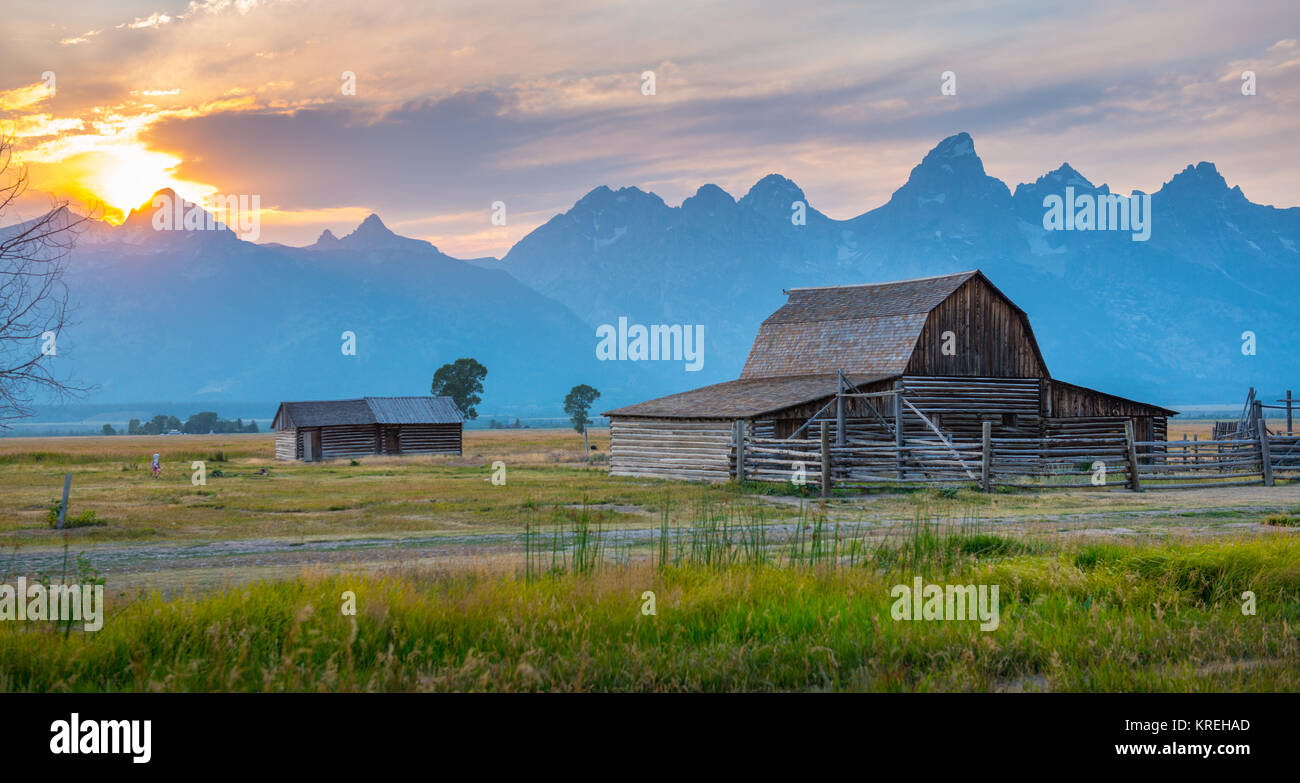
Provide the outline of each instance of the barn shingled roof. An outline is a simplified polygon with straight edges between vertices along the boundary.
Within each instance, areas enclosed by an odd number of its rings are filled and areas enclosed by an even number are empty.
[[[890,377],[902,374],[908,363],[929,313],[979,271],[970,272],[877,284],[789,289],[787,303],[762,323],[740,378],[745,379],[782,376],[832,373],[839,370],[876,377]]]
[[[638,416],[672,418],[749,418],[832,396],[837,392],[837,371],[844,370],[849,381],[858,386],[901,376],[907,367],[930,312],[975,276],[1006,300],[1023,321],[1032,349],[1045,367],[1026,314],[997,289],[978,269],[954,274],[874,284],[788,289],[788,302],[763,322],[739,380],[712,385],[605,412],[606,416]],[[1077,387],[1174,416],[1175,411]]]
[[[274,429],[325,426],[385,424],[442,424],[463,422],[463,414],[450,397],[419,396],[415,397],[367,397],[360,399],[292,402],[282,402],[273,422]]]
[[[742,379],[715,384],[606,412],[605,416],[632,416],[696,418],[747,418],[832,396],[838,391],[838,374],[816,374],[768,378]],[[847,380],[856,385],[868,384],[884,378],[855,375],[849,375]]]

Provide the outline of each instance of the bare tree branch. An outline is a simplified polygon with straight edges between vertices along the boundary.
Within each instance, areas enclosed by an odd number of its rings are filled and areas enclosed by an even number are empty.
[[[9,421],[30,416],[33,402],[39,394],[60,401],[83,394],[87,390],[55,375],[54,366],[58,358],[58,339],[69,323],[69,293],[63,278],[67,260],[88,217],[76,214],[67,208],[67,201],[52,201],[50,210],[38,218],[0,229],[0,430],[7,429]],[[11,209],[28,188],[28,170],[13,161],[14,137],[0,128],[0,218]]]

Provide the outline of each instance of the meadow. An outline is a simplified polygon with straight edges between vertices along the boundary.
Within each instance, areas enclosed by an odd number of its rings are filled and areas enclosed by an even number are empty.
[[[109,600],[104,627],[97,633],[36,623],[0,622],[0,691],[724,690],[1289,691],[1300,689],[1300,484],[1144,493],[1079,490],[982,494],[971,490],[884,492],[820,501],[774,485],[699,485],[606,476],[607,433],[595,433],[596,457],[584,461],[580,437],[569,431],[468,431],[462,457],[360,458],[312,465],[276,463],[266,435],[9,439],[0,442],[0,584],[23,574],[104,579]],[[918,576],[931,583],[999,585],[1001,622],[989,632],[973,621],[896,621],[891,589]],[[99,524],[56,532],[44,518],[66,472],[73,474],[72,515],[90,508]],[[147,463],[154,450],[163,453],[164,476],[154,480]],[[207,486],[190,483],[193,460],[205,461]],[[491,484],[493,461],[507,465],[506,486]]]

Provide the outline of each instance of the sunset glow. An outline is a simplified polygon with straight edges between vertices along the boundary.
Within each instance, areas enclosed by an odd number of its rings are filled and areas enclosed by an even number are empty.
[[[98,163],[85,177],[84,186],[106,204],[125,214],[144,203],[158,190],[167,187],[171,188],[188,201],[202,203],[204,197],[216,191],[215,187],[179,180],[171,174],[181,159],[162,153],[154,152],[137,145],[130,145],[117,150],[109,151],[96,156]],[[119,222],[110,217],[111,222]]]
[[[1068,158],[1078,171],[1121,192],[1153,191],[1188,164],[1211,159],[1253,199],[1283,207],[1296,204],[1292,177],[1263,151],[1285,147],[1300,131],[1300,43],[1278,20],[1288,4],[1271,0],[1244,9],[1192,1],[1196,14],[1169,0],[1138,10],[1107,2],[1042,18],[1017,1],[986,12],[952,7],[942,23],[883,3],[871,5],[871,32],[845,22],[850,12],[832,5],[801,9],[801,27],[818,45],[794,45],[782,5],[719,9],[739,46],[721,44],[684,9],[662,8],[652,27],[635,7],[606,9],[598,18],[601,35],[577,44],[565,19],[584,15],[565,3],[520,27],[502,28],[492,7],[473,3],[427,4],[395,0],[381,18],[345,0],[294,2],[161,2],[71,17],[57,0],[33,10],[0,60],[0,126],[13,135],[35,191],[100,206],[104,218],[118,220],[160,188],[170,187],[192,202],[212,193],[261,195],[268,240],[306,245],[324,229],[349,230],[352,216],[375,212],[462,258],[497,254],[598,185],[641,187],[676,205],[709,182],[738,195],[769,172],[798,181],[819,211],[843,219],[883,204],[932,141],[964,128],[979,139],[990,173],[1011,182],[1030,182]],[[1259,96],[1225,105],[1246,70],[1259,74]],[[959,93],[946,100],[939,92],[939,75],[949,66],[961,73]],[[489,205],[509,202],[509,227],[486,223]],[[1043,26],[1068,25],[1073,35],[1049,48]],[[1171,18],[1183,20],[1158,41],[1140,32]],[[1133,52],[1121,71],[1097,54],[1111,50]],[[367,45],[349,33],[360,26],[386,46]],[[1195,134],[1179,123],[1184,116],[1203,119]],[[643,92],[643,73],[656,73],[654,92]],[[1010,37],[1033,46],[1005,47]]]

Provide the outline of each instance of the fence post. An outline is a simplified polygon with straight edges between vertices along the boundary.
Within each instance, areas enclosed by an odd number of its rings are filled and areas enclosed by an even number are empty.
[[[1261,464],[1261,473],[1265,486],[1274,486],[1271,461],[1270,445],[1268,439],[1268,432],[1263,419],[1262,404],[1259,400],[1254,403],[1254,415],[1259,445]]]
[[[901,485],[904,478],[903,453],[904,436],[903,431],[903,410],[902,397],[903,385],[902,381],[896,381],[894,387],[895,392],[894,396],[895,432],[897,468],[897,478]]]
[[[1286,408],[1287,434],[1290,437],[1293,433],[1293,398],[1291,390],[1286,390],[1286,400],[1285,398]]]
[[[835,440],[837,446],[842,446],[846,444],[845,425],[845,401],[846,385],[844,372],[841,368],[839,372],[836,405],[836,436]]]
[[[65,472],[65,481],[62,496],[62,500],[58,517],[57,526],[58,529],[63,529],[65,522],[68,505],[71,479],[73,474]]]
[[[829,425],[828,421],[822,420],[820,433],[821,437],[821,496],[824,498],[829,496],[830,483],[831,479],[831,453],[830,448]]]
[[[736,461],[736,474],[738,483],[744,484],[745,476],[745,460],[744,447],[745,429],[744,420],[738,419],[733,422],[733,436],[735,445]]]
[[[1138,469],[1137,451],[1136,450],[1133,419],[1124,420],[1124,429],[1127,447],[1129,478],[1129,488],[1137,493],[1141,491]]]
[[[986,492],[991,492],[991,460],[992,456],[991,437],[991,420],[985,419],[982,423],[982,452],[981,475],[981,488]]]

